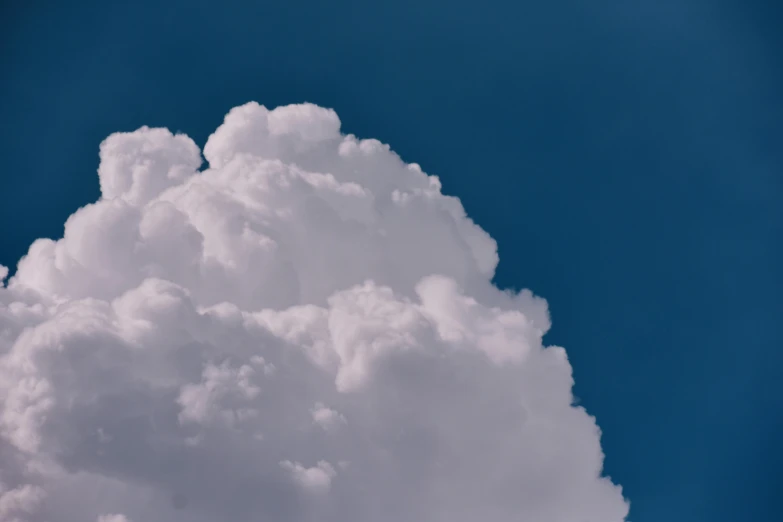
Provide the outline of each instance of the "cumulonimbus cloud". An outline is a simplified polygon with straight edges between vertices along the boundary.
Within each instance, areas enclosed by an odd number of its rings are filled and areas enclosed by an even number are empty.
[[[599,428],[583,408],[573,405],[571,369],[563,348],[542,346],[542,337],[550,326],[546,302],[528,292],[499,291],[491,282],[498,259],[495,241],[467,217],[459,200],[443,194],[438,179],[403,161],[382,143],[341,134],[336,112],[306,103],[273,109],[250,103],[232,110],[203,148],[208,167],[202,169],[201,151],[189,137],[151,128],[111,135],[100,147],[100,200],[76,211],[66,222],[63,239],[35,241],[0,294],[0,517],[3,522],[165,521],[476,522],[623,522],[629,509],[619,487],[603,476]]]

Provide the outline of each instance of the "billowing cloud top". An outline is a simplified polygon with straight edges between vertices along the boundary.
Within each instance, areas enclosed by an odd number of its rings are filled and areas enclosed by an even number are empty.
[[[490,284],[498,259],[495,241],[467,217],[459,200],[442,194],[438,179],[403,161],[381,142],[342,135],[336,112],[308,104],[268,109],[251,102],[231,111],[203,149],[209,167],[203,170],[200,150],[189,137],[151,128],[111,135],[101,146],[99,174],[102,198],[69,217],[62,240],[36,240],[5,288],[0,285],[0,522],[248,522],[252,521],[331,522],[622,522],[629,511],[619,487],[603,476],[599,428],[585,410],[572,404],[572,371],[562,348],[541,345],[549,324],[546,302],[526,291],[513,295]]]

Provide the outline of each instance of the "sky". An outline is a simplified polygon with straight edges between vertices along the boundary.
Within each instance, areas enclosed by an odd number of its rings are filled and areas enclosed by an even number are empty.
[[[500,288],[529,289],[547,300],[553,323],[543,342],[566,348],[575,379],[574,395],[600,425],[605,472],[631,502],[631,522],[774,520],[783,510],[776,486],[783,480],[783,388],[779,376],[783,331],[779,328],[783,218],[783,41],[778,32],[783,13],[770,2],[709,1],[603,2],[326,2],[141,2],[122,6],[104,2],[3,4],[1,13],[0,152],[5,163],[0,194],[0,264],[13,268],[37,238],[62,238],[64,223],[75,210],[100,198],[98,145],[112,133],[133,131],[145,125],[187,134],[201,150],[232,108],[254,100],[268,108],[307,101],[337,111],[343,133],[386,142],[404,160],[441,179],[443,194],[458,196],[469,217],[497,241],[499,261],[493,280]],[[239,369],[217,368],[209,375],[239,379]],[[329,478],[340,470],[313,466]]]

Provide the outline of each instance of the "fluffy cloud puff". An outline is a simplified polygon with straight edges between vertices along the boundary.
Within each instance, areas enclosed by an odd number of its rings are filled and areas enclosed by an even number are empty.
[[[205,169],[199,149],[188,136],[147,128],[111,135],[100,147],[100,200],[75,212],[66,222],[63,239],[35,241],[0,296],[0,521],[203,522],[229,521],[452,522],[623,522],[629,510],[619,487],[603,476],[599,429],[584,409],[573,405],[571,370],[564,349],[541,345],[550,322],[545,301],[527,292],[503,292],[490,284],[498,259],[495,241],[467,217],[458,199],[442,194],[438,179],[403,161],[381,142],[342,135],[336,112],[308,104],[272,109],[252,103],[233,109],[204,146]]]

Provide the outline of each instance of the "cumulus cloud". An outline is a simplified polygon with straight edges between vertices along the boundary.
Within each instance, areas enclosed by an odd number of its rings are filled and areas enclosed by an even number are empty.
[[[323,492],[328,491],[332,478],[337,474],[329,462],[319,461],[316,466],[306,468],[299,463],[293,463],[290,461],[283,461],[280,463],[282,468],[288,470],[296,481],[304,487],[315,492]]]
[[[629,509],[619,487],[602,475],[603,456],[596,421],[573,402],[571,369],[564,349],[541,344],[550,325],[546,302],[527,291],[514,293],[497,289],[491,282],[498,259],[496,242],[466,215],[459,199],[442,194],[440,180],[401,160],[386,144],[342,134],[336,112],[308,104],[269,109],[251,102],[231,110],[204,147],[205,167],[198,146],[187,136],[149,128],[109,136],[100,147],[100,199],[69,217],[61,240],[35,240],[0,295],[0,521],[58,522],[157,520],[176,522],[253,521],[389,522],[402,520],[449,521],[623,522]]]
[[[316,403],[315,407],[311,410],[313,421],[325,430],[331,430],[336,428],[340,423],[344,423],[346,421],[344,416],[338,412],[332,409],[327,407],[320,403]]]
[[[0,484],[0,520],[19,520],[19,516],[32,513],[37,507],[41,501],[44,495],[43,490],[39,487],[26,484],[7,491]]]

